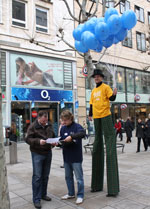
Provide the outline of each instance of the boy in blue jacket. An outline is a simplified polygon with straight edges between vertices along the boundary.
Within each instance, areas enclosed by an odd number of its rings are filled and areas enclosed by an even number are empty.
[[[82,148],[82,140],[85,136],[85,131],[81,125],[77,123],[74,122],[74,117],[72,113],[68,110],[66,110],[62,112],[60,117],[64,124],[60,131],[60,135],[62,142],[64,164],[65,172],[65,178],[68,190],[68,194],[67,194],[60,199],[65,200],[70,199],[75,197],[74,179],[73,175],[75,174],[75,175],[77,182],[77,186],[78,190],[77,195],[76,204],[80,204],[83,202],[84,194],[84,183],[83,174],[82,163],[83,159]]]

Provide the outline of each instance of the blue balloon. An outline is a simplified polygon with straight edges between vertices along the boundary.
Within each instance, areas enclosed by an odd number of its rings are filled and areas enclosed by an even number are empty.
[[[97,23],[101,22],[105,22],[104,17],[99,17],[101,18],[97,18]]]
[[[131,10],[128,10],[124,12],[121,18],[122,19],[122,23],[124,28],[129,30],[133,28],[136,24],[137,22],[137,18],[135,12]]]
[[[107,22],[107,21],[111,15],[115,15],[113,14],[119,15],[118,11],[114,8],[108,8],[105,13],[105,22]]]
[[[118,44],[120,42],[115,35],[113,39],[113,44]]]
[[[111,45],[112,47],[114,36],[110,35],[112,36],[109,36],[106,40],[102,41],[102,43],[105,48],[109,48]]]
[[[98,22],[95,28],[95,35],[98,40],[106,40],[109,35],[109,29],[106,23],[102,22]]]
[[[84,31],[81,37],[82,44],[87,48],[90,49],[95,49],[97,47],[98,43],[98,42],[94,34],[89,31],[85,31],[85,33]]]
[[[116,37],[119,41],[123,41],[127,35],[127,29],[123,28],[121,28],[121,29],[116,35]]]
[[[118,33],[122,26],[122,24],[121,17],[120,17],[117,15],[111,15],[108,20],[107,22],[109,29],[109,33],[113,35]]]
[[[84,46],[83,46],[82,42],[78,41],[75,41],[75,47],[77,51],[84,53],[88,52],[88,49]]]
[[[81,36],[84,31],[84,29],[85,25],[83,24],[81,24],[77,26],[78,27],[74,29],[73,32],[73,36],[75,40],[80,41],[81,41]]]
[[[103,46],[101,42],[98,42],[98,44],[96,48],[93,50],[97,52],[101,52],[103,48]]]
[[[84,29],[85,31],[89,31],[93,33],[94,33],[96,24],[96,21],[93,19],[88,20],[85,24]]]

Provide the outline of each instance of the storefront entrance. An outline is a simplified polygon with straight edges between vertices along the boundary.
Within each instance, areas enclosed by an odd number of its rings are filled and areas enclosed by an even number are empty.
[[[41,110],[46,110],[48,113],[49,121],[53,124],[54,132],[55,130],[55,134],[57,137],[59,122],[59,105],[58,103],[42,102],[22,102],[14,101],[16,102],[11,102],[11,120],[13,124],[13,121],[16,125],[17,131],[16,130],[17,137],[17,141],[24,141],[25,136],[27,131],[28,126],[36,119],[38,111]]]

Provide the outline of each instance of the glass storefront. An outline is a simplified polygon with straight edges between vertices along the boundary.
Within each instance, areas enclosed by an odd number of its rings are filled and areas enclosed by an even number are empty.
[[[71,103],[65,103],[63,109],[61,109],[60,104],[57,102],[25,102],[27,101],[22,102],[18,101],[13,101],[15,102],[11,102],[11,122],[15,122],[17,130],[18,141],[24,141],[25,136],[27,131],[28,126],[33,122],[34,122],[37,117],[37,115],[38,111],[42,110],[46,110],[48,113],[48,120],[52,123],[56,137],[58,133],[59,121],[59,116],[62,110],[67,109],[69,109],[72,113],[73,111],[73,104]]]

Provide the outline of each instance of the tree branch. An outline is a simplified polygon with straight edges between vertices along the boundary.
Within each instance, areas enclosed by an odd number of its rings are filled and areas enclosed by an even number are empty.
[[[95,64],[98,64],[102,58],[105,54],[107,50],[107,49],[106,47],[99,59]]]
[[[76,1],[82,11],[82,7],[79,1],[80,0],[76,0]]]
[[[116,7],[120,4],[120,2],[125,3],[126,0],[119,0],[119,2],[118,3],[113,6]]]
[[[62,50],[58,50],[51,48],[39,43],[40,42],[33,40],[35,39],[31,39],[30,42],[30,43],[34,43],[35,45],[40,46],[46,49],[48,49],[52,51],[59,52],[71,51],[75,51],[75,49],[71,48],[73,49],[68,49],[70,48]]]
[[[95,16],[95,15],[98,10],[98,8],[99,0],[96,0],[96,5],[95,10],[91,16],[91,17]]]
[[[79,21],[72,13],[68,4],[66,0],[61,0],[59,1],[63,1],[65,4],[71,17],[76,21],[79,22]]]
[[[60,41],[62,41],[72,49],[72,50],[77,52],[80,56],[84,57],[84,55],[83,55],[74,48],[76,47],[74,47],[68,42],[64,39],[64,35],[63,30],[60,34],[62,35],[60,37],[57,33],[57,37],[61,38],[60,39]]]

